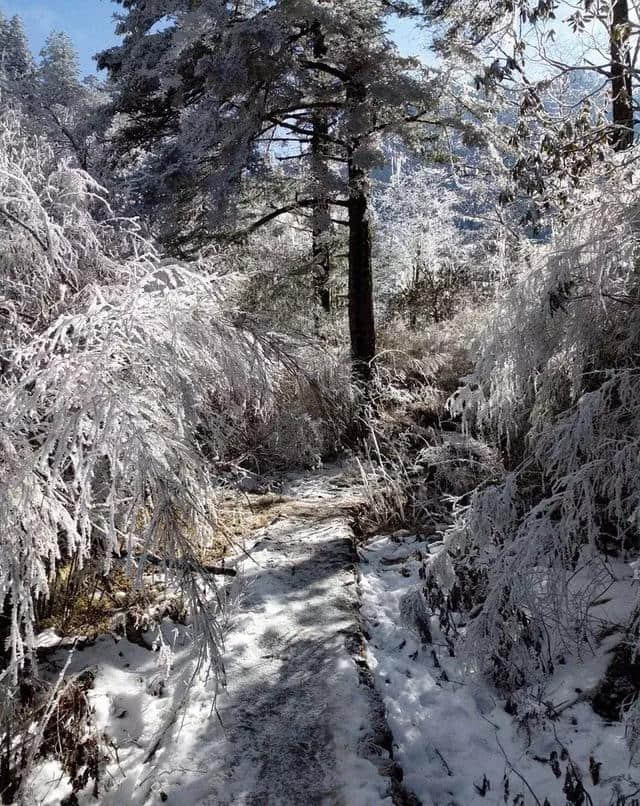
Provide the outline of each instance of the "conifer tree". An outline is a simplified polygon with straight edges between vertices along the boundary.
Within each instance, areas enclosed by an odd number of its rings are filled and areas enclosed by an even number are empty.
[[[273,4],[197,5],[183,1],[153,3],[128,1],[118,29],[124,44],[100,55],[99,64],[109,70],[116,94],[115,108],[120,114],[118,136],[120,150],[138,159],[138,186],[157,211],[166,208],[162,224],[175,249],[189,250],[223,229],[241,229],[247,235],[280,216],[305,209],[313,211],[314,248],[320,273],[327,271],[327,256],[322,247],[331,210],[346,210],[349,235],[349,313],[352,356],[358,377],[366,381],[375,352],[368,187],[370,170],[382,161],[381,138],[386,133],[402,134],[413,126],[429,127],[438,122],[429,115],[437,104],[433,79],[417,61],[400,57],[387,31],[387,18],[399,9],[381,0],[336,2],[282,0]],[[241,226],[233,202],[246,174],[268,173],[271,158],[265,143],[301,166],[282,204],[258,214]],[[165,229],[169,199],[174,226]]]
[[[24,82],[33,76],[35,66],[21,19],[17,15],[8,20],[2,16],[0,11],[0,70],[6,81],[13,83]]]
[[[42,95],[47,97],[49,104],[57,104],[69,106],[81,86],[79,76],[80,71],[78,55],[69,36],[63,32],[53,32],[48,37],[43,48],[40,53],[40,62],[38,68],[38,78]]]
[[[53,147],[57,158],[71,157],[84,171],[91,168],[97,176],[101,154],[97,136],[109,125],[102,111],[106,109],[107,97],[104,86],[95,78],[81,79],[78,55],[69,36],[61,32],[51,32],[42,49],[37,64],[31,53],[19,16],[7,21],[0,15],[0,87],[4,103],[21,113],[23,130],[44,138]]]
[[[40,53],[40,60],[37,71],[37,91],[35,101],[36,112],[58,151],[67,152],[71,150],[81,167],[87,171],[88,161],[86,132],[79,130],[89,115],[91,91],[81,82],[78,56],[69,36],[62,32],[53,32],[47,39]]]

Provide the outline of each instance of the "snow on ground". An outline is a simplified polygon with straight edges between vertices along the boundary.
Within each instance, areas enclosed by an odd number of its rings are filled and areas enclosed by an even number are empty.
[[[95,666],[97,677],[91,695],[98,726],[112,741],[112,758],[101,783],[100,803],[109,806],[153,804],[164,801],[173,806],[288,806],[318,804],[329,806],[391,806],[391,784],[383,763],[389,754],[375,745],[370,722],[370,695],[360,684],[351,652],[357,630],[358,603],[351,530],[345,518],[320,498],[316,509],[310,492],[318,487],[305,484],[308,514],[282,517],[259,533],[248,558],[242,560],[244,597],[225,644],[228,686],[214,702],[215,686],[198,681],[192,684],[193,663],[184,627],[174,627],[175,663],[171,678],[160,673],[155,654],[126,641],[105,637],[73,656],[71,672]],[[34,782],[34,803],[57,804],[69,790],[60,779],[57,765],[45,764]],[[89,794],[82,794],[81,803],[96,803]],[[188,689],[189,697],[184,709],[178,709]]]
[[[517,728],[495,691],[478,680],[455,658],[451,658],[435,617],[429,619],[434,644],[425,643],[403,614],[422,584],[418,574],[428,545],[412,536],[377,538],[361,550],[362,613],[369,636],[369,663],[384,701],[394,740],[394,756],[403,769],[405,784],[428,806],[467,806],[471,804],[496,804],[564,806],[566,802],[623,806],[638,806],[629,794],[640,796],[640,770],[631,763],[621,723],[606,724],[579,695],[590,690],[601,680],[610,656],[605,653],[615,639],[605,642],[591,657],[559,667],[544,696],[557,706],[579,700],[552,720],[529,720],[528,728]],[[621,564],[615,570],[620,580],[608,593],[612,597],[607,618],[614,620],[631,606],[631,569]],[[573,764],[590,799],[568,801],[564,787]],[[589,765],[599,764],[599,783],[594,785]]]
[[[229,687],[217,696],[214,681],[193,680],[193,660],[187,627],[165,622],[164,636],[176,655],[172,674],[167,676],[158,664],[158,655],[128,641],[106,636],[73,656],[69,673],[92,667],[97,677],[90,695],[98,727],[111,741],[111,758],[101,782],[100,804],[143,806],[165,801],[172,806],[308,806],[391,806],[393,768],[380,736],[387,729],[352,654],[360,639],[359,618],[364,620],[369,636],[366,654],[394,738],[394,759],[404,771],[404,785],[427,806],[490,804],[565,806],[567,771],[576,770],[589,794],[583,806],[635,806],[631,798],[616,799],[616,788],[625,795],[639,788],[640,771],[631,763],[622,725],[604,723],[581,696],[602,679],[616,636],[611,637],[588,658],[559,667],[544,696],[561,712],[553,721],[529,719],[525,729],[515,725],[496,692],[477,679],[452,656],[433,616],[420,626],[420,569],[429,544],[412,536],[379,537],[361,549],[359,584],[353,569],[352,534],[343,510],[353,503],[354,490],[339,472],[328,470],[314,477],[290,478],[285,489],[295,500],[287,511],[255,535],[241,567],[242,602],[232,621],[225,648]],[[609,602],[592,610],[604,622],[623,622],[632,601],[630,567],[619,564],[614,571],[619,580],[608,592]],[[55,762],[39,766],[31,802],[53,806],[70,792]],[[54,677],[65,659],[61,653],[48,662]],[[88,791],[79,798],[82,806],[95,802]],[[595,784],[589,770],[599,768],[599,781]],[[51,644],[54,636],[42,634],[42,644]],[[431,632],[433,644],[424,642],[426,628]]]

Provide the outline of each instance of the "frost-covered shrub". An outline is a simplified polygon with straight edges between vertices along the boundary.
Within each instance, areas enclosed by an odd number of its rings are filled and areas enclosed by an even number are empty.
[[[309,468],[318,466],[323,460],[334,457],[344,448],[357,412],[357,395],[351,384],[351,370],[349,362],[317,348],[296,351],[297,371],[282,378],[275,391],[277,404],[270,415],[251,422],[249,431],[245,433],[247,460],[254,470],[261,471],[274,469]]]
[[[466,307],[448,321],[429,325],[415,331],[396,319],[382,325],[379,332],[379,351],[377,359],[378,367],[393,373],[396,379],[406,386],[420,386],[426,383],[432,388],[440,391],[437,403],[438,411],[444,413],[444,405],[448,397],[458,389],[460,382],[472,369],[469,350],[481,316],[481,308]]]
[[[483,442],[455,433],[444,432],[441,439],[433,444],[427,445],[419,452],[415,460],[415,465],[423,468],[430,480],[442,494],[452,496],[461,496],[476,487],[482,482],[502,475],[502,466],[496,451]]]
[[[0,562],[0,598],[10,597],[14,624],[9,643],[13,663],[19,665],[33,644],[34,599],[47,594],[48,581],[58,562],[73,555],[85,562],[100,555],[104,573],[110,570],[113,555],[125,551],[132,559],[153,548],[172,565],[193,567],[192,547],[184,534],[201,531],[211,515],[204,504],[211,481],[211,466],[206,457],[225,455],[234,422],[275,405],[271,358],[254,334],[222,318],[219,301],[206,281],[182,271],[180,287],[149,292],[147,280],[130,286],[96,289],[85,311],[61,316],[37,338],[14,352],[13,362],[20,370],[19,378],[0,390],[0,522],[4,548]],[[194,580],[192,592],[197,603],[204,602]],[[149,522],[141,532],[135,526],[144,520]],[[180,585],[188,580],[181,570]]]
[[[638,296],[638,230],[637,178],[626,176],[626,184],[602,172],[580,196],[579,212],[560,229],[550,245],[531,255],[514,286],[498,300],[477,340],[475,369],[464,389],[449,403],[453,414],[460,415],[466,424],[502,440],[513,468],[501,482],[478,488],[447,535],[441,552],[428,570],[434,584],[440,577],[450,593],[469,571],[480,572],[486,583],[480,586],[467,632],[467,647],[478,666],[508,690],[546,679],[566,652],[578,653],[591,639],[589,608],[610,581],[604,552],[637,552],[640,503],[640,364],[640,304]]]
[[[310,240],[306,233],[294,232],[290,229],[273,226],[261,230],[242,247],[234,247],[236,265],[242,265],[244,279],[239,298],[239,307],[267,321],[277,330],[296,335],[320,334],[331,343],[336,343],[336,329],[335,318],[340,315],[338,293],[340,278],[339,266],[335,265],[327,288],[332,305],[331,316],[320,307]],[[340,324],[340,334],[344,330]]]
[[[513,236],[491,209],[496,190],[489,189],[482,174],[471,170],[465,178],[449,168],[426,166],[414,168],[398,170],[380,193],[375,205],[375,270],[377,286],[377,304],[385,319],[404,319],[411,330],[423,329],[430,324],[444,322],[467,305],[491,298],[497,282],[505,277],[509,254],[513,247]]]
[[[624,713],[623,717],[625,728],[625,734],[626,740],[633,758],[637,758],[638,751],[640,750],[640,701],[635,700]]]
[[[260,454],[264,462],[318,454],[337,445],[341,417],[348,418],[350,389],[347,375],[318,354],[313,361],[296,345],[268,331],[237,309],[237,278],[211,260],[187,266],[162,261],[130,222],[112,220],[101,190],[85,173],[55,163],[44,145],[21,135],[17,123],[9,120],[0,131],[0,307],[0,559],[0,733],[4,738],[19,698],[18,680],[34,666],[39,605],[47,598],[56,572],[70,562],[91,574],[107,574],[124,561],[139,585],[144,585],[146,556],[159,557],[167,584],[187,600],[195,656],[221,682],[224,678],[221,653],[225,598],[200,563],[200,536],[209,532],[216,516],[210,505],[212,485],[220,483],[223,465],[243,463],[249,454]],[[291,422],[291,429],[274,442],[283,422]],[[336,417],[323,421],[327,407]]]
[[[23,134],[19,120],[8,112],[0,121],[0,315],[0,358],[4,372],[8,371],[9,351],[51,323],[62,311],[69,310],[85,288],[94,283],[106,284],[145,274],[150,270],[153,250],[140,237],[132,222],[119,222],[110,212],[104,190],[86,173],[64,162],[57,163],[52,149],[45,141]],[[136,259],[123,264],[121,256],[134,253]]]
[[[112,548],[124,538],[120,532],[157,485],[167,506],[188,510],[179,499],[178,482],[188,481],[184,502],[192,492],[197,457],[179,429],[180,418],[196,404],[189,386],[198,385],[200,357],[210,346],[206,326],[196,325],[197,307],[192,297],[153,299],[140,279],[149,273],[156,260],[152,249],[139,239],[135,227],[108,219],[108,208],[99,188],[86,173],[56,162],[46,144],[22,134],[17,119],[8,116],[0,125],[0,353],[2,357],[2,382],[0,389],[0,521],[2,525],[2,559],[0,567],[0,598],[3,608],[1,655],[8,661],[2,679],[13,679],[33,648],[36,598],[45,596],[58,563],[76,554],[84,562],[99,548],[105,571],[109,569]],[[172,352],[182,349],[182,362],[197,360],[187,371],[169,370]],[[191,330],[172,340],[181,316],[187,318]],[[154,529],[163,526],[169,510],[158,505]],[[171,465],[181,468],[181,452],[191,451],[180,480]],[[218,318],[218,302],[207,313]],[[185,342],[193,352],[187,358]]]

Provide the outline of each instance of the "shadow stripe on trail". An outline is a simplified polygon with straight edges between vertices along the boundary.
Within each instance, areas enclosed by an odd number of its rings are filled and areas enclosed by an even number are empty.
[[[224,728],[209,748],[210,781],[220,781],[202,803],[219,806],[374,806],[378,804],[412,806],[419,802],[402,788],[402,771],[392,760],[392,741],[383,706],[366,665],[360,617],[354,539],[349,520],[349,508],[343,499],[306,500],[262,531],[250,552],[253,561],[243,562],[247,594],[228,643],[228,690],[219,697],[218,708]]]

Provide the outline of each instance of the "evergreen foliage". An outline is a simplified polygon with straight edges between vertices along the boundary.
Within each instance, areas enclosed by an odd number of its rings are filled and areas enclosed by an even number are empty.
[[[219,584],[205,558],[211,535],[222,529],[213,492],[233,483],[320,465],[350,449],[371,459],[362,477],[378,527],[412,526],[431,535],[420,589],[402,595],[398,617],[426,646],[441,628],[451,653],[463,655],[470,673],[489,681],[515,715],[540,714],[557,666],[581,660],[602,638],[594,613],[624,565],[636,568],[640,555],[640,276],[638,183],[634,137],[636,26],[625,0],[577,3],[564,34],[584,49],[574,62],[552,49],[559,3],[369,0],[244,0],[234,3],[185,0],[120,0],[119,45],[98,55],[108,80],[82,79],[71,38],[55,31],[34,59],[19,19],[0,20],[0,521],[0,796],[18,797],[50,727],[51,703],[80,702],[81,722],[89,719],[82,680],[37,696],[39,724],[32,730],[24,683],[38,678],[37,649],[44,611],[63,575],[107,579],[124,571],[142,589],[151,563],[184,609],[195,669],[225,683],[224,638],[234,586]],[[640,610],[635,600],[616,629],[624,638],[592,703],[612,719],[621,704],[602,692],[623,666],[638,663]],[[390,31],[397,18],[409,19],[432,34],[437,63],[401,56]],[[75,793],[98,778],[99,752],[73,720],[56,726],[89,748],[86,770],[65,756]],[[629,747],[640,747],[633,671],[623,679]],[[172,662],[157,616],[159,660]],[[602,57],[598,67],[583,51],[587,46]],[[578,802],[572,777],[564,793]]]

